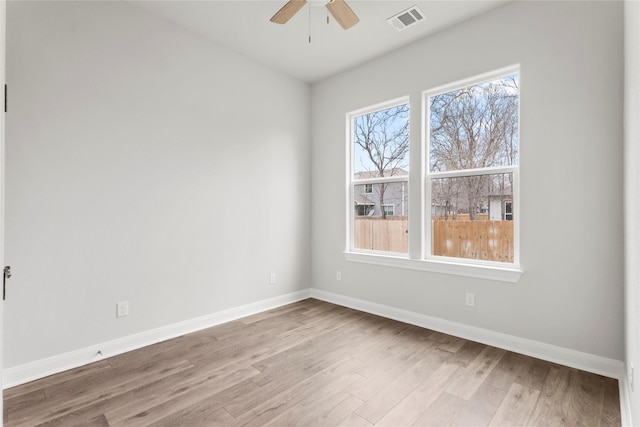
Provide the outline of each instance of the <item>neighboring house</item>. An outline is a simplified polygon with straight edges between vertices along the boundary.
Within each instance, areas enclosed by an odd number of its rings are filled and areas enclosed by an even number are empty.
[[[386,216],[406,216],[408,213],[408,181],[401,182],[361,184],[354,187],[355,216],[364,216],[381,217],[384,210]],[[377,172],[357,172],[355,178],[362,179],[376,178],[381,175]],[[408,176],[408,171],[401,169],[394,169],[392,173],[385,173],[385,176]]]
[[[510,195],[489,195],[489,203],[488,210],[489,220],[513,220],[513,204],[512,199]]]
[[[478,216],[477,219],[500,220],[513,220],[513,206],[511,186],[508,182],[503,182],[501,186],[499,181],[497,181],[484,191],[480,190],[479,195],[476,200],[475,212]],[[470,210],[468,199],[468,192],[466,186],[458,186],[453,189],[437,190],[434,188],[432,195],[431,212],[434,219],[457,219],[462,214],[461,218],[469,218]]]

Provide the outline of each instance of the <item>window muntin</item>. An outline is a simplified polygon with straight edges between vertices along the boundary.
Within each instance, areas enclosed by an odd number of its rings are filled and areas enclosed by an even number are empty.
[[[425,115],[427,148],[426,189],[430,222],[427,226],[427,259],[437,259],[443,257],[456,259],[460,262],[487,262],[513,265],[518,263],[517,238],[517,221],[514,201],[517,196],[519,132],[519,76],[515,69],[507,74],[495,75],[482,80],[425,93]]]
[[[350,218],[350,250],[359,250],[408,254],[408,196],[409,174],[409,105],[406,98],[354,113],[349,116],[351,161],[351,200],[353,208]]]

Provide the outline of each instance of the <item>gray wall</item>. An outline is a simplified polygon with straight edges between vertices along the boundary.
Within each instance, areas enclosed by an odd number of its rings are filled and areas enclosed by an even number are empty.
[[[6,120],[6,263],[14,269],[5,310],[5,368],[11,367],[230,308],[310,287],[309,86],[227,51],[132,6],[119,2],[55,2],[8,2],[7,73],[11,101]],[[131,313],[128,318],[115,319],[115,303],[128,299]],[[277,273],[277,284],[268,285],[270,272]]]
[[[617,360],[624,357],[622,140],[623,12],[622,2],[531,2],[516,1],[312,86],[312,275],[314,288]],[[521,262],[525,273],[517,284],[369,265],[345,261],[345,198],[344,193],[345,113],[405,95],[411,95],[413,148],[420,147],[421,91],[517,63],[521,64]],[[417,225],[421,188],[411,184],[410,224]],[[465,308],[465,292],[475,292],[476,308]],[[411,158],[412,170],[420,166],[420,155]],[[336,282],[336,270],[342,271],[342,282]]]

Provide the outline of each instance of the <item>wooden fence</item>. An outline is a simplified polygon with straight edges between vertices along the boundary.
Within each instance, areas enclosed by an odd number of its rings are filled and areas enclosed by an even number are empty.
[[[513,221],[467,220],[433,220],[432,225],[432,254],[441,256],[476,259],[512,263],[514,259],[513,226]],[[406,217],[390,217],[386,219],[366,217],[357,217],[355,221],[354,244],[355,248],[406,253],[408,249],[408,222]]]
[[[408,221],[406,216],[402,217],[388,217],[385,220],[380,217],[356,217],[354,235],[354,247],[361,249],[366,249],[404,253],[408,253]]]

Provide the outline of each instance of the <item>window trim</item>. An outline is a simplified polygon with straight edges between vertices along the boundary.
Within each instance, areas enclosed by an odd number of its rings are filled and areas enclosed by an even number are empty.
[[[485,82],[517,73],[519,78],[520,86],[522,81],[520,64],[514,65],[423,91],[421,95],[420,123],[410,127],[421,131],[419,136],[410,135],[411,146],[418,143],[420,152],[410,151],[410,159],[415,156],[419,156],[418,167],[415,160],[411,161],[412,167],[408,175],[357,180],[357,184],[407,181],[407,194],[412,194],[411,187],[417,184],[423,187],[419,190],[420,200],[410,202],[408,216],[419,215],[419,219],[413,224],[419,224],[419,228],[408,234],[408,254],[385,252],[354,248],[354,211],[352,207],[356,181],[353,177],[354,170],[353,123],[354,117],[409,102],[410,110],[419,104],[408,95],[346,113],[345,140],[345,176],[346,221],[345,238],[346,246],[343,253],[346,261],[451,275],[485,279],[513,283],[517,283],[523,273],[520,262],[520,188],[519,165],[468,170],[430,173],[429,169],[427,103],[428,97],[466,86]],[[438,256],[426,257],[431,250],[431,217],[426,208],[426,200],[431,200],[429,183],[432,178],[455,176],[513,172],[514,176],[512,203],[514,218],[514,263],[507,263]],[[520,130],[521,103],[519,98],[518,107],[518,130]],[[419,239],[419,251],[411,244],[414,239]],[[412,119],[418,116],[414,113],[410,113]],[[413,221],[409,217],[409,225]]]
[[[373,251],[354,247],[355,235],[355,216],[352,208],[355,200],[355,190],[356,185],[401,182],[407,182],[407,192],[410,187],[411,173],[410,169],[408,175],[394,175],[387,177],[379,177],[360,179],[354,179],[354,167],[355,153],[353,137],[354,130],[353,125],[356,117],[382,110],[392,108],[404,104],[410,104],[410,97],[407,95],[346,113],[346,176],[345,183],[347,188],[345,193],[347,198],[346,209],[347,207],[346,218],[347,222],[346,227],[346,235],[347,249],[344,253],[377,254],[388,255],[392,257],[407,257],[408,259],[409,254],[390,252]],[[408,248],[411,248],[411,237],[409,234],[408,239]]]
[[[413,259],[391,253],[383,253],[372,251],[361,251],[357,252],[345,251],[344,256],[347,261],[406,269],[461,276],[493,280],[513,283],[517,283],[524,272],[518,268],[509,268],[502,264],[498,265],[478,265],[470,263],[464,264],[457,262],[458,258],[453,258],[439,257],[443,260],[429,260]]]
[[[431,254],[432,239],[431,214],[425,211],[421,217],[423,233],[423,241],[421,257],[426,261],[461,266],[479,266],[491,269],[513,271],[522,273],[520,265],[520,215],[515,215],[519,210],[520,185],[519,168],[519,158],[516,165],[434,172],[430,172],[430,146],[429,142],[430,120],[430,109],[429,98],[441,94],[512,75],[517,74],[520,83],[520,68],[519,64],[493,71],[426,90],[422,92],[421,147],[423,155],[422,160],[424,169],[421,181],[423,186],[422,197],[422,205],[431,200],[431,179],[510,173],[513,173],[512,198],[512,204],[514,235],[514,263],[508,263],[438,256]],[[518,154],[520,145],[520,112],[521,104],[519,90],[518,97]]]

